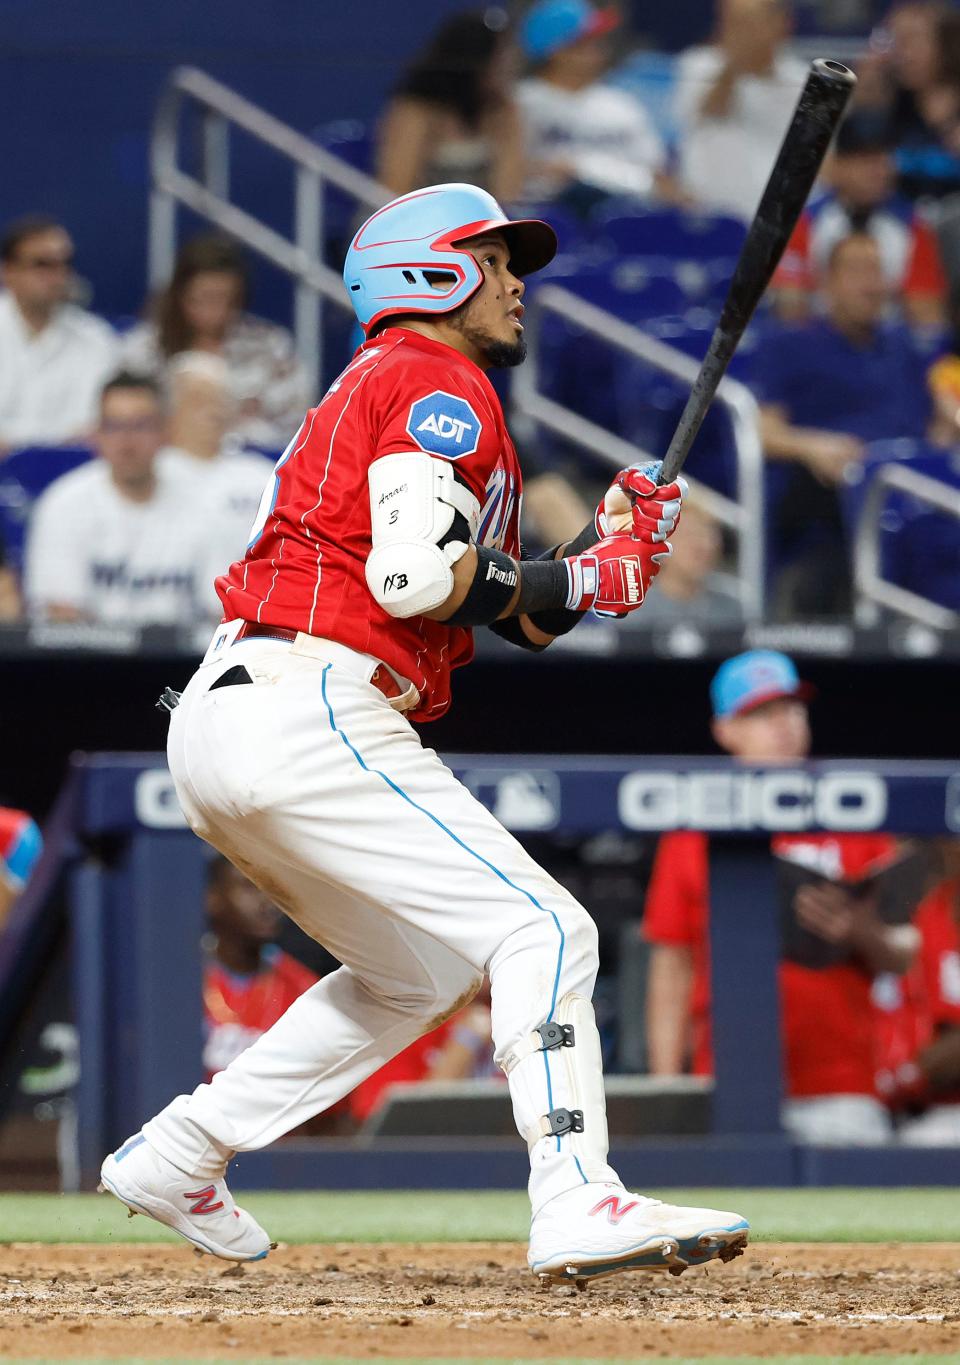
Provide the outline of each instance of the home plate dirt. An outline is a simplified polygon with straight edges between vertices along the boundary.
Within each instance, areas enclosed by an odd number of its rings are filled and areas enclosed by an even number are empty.
[[[681,1277],[636,1272],[602,1280],[581,1293],[567,1284],[544,1291],[525,1268],[522,1247],[505,1244],[281,1246],[266,1262],[236,1270],[184,1247],[17,1244],[0,1246],[0,1360],[27,1356],[67,1359],[74,1356],[228,1358],[234,1356],[483,1357],[771,1356],[801,1354],[946,1353],[960,1348],[960,1244],[758,1244],[733,1263],[689,1270]]]

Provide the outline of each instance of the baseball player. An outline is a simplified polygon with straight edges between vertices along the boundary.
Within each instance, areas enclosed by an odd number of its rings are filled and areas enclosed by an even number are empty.
[[[523,559],[519,539],[521,472],[487,369],[523,360],[523,278],[550,262],[557,245],[553,229],[540,221],[509,221],[492,196],[467,184],[423,188],[386,204],[359,229],[347,253],[343,279],[367,339],[283,452],[264,495],[246,553],[216,582],[225,618],[171,718],[167,758],[190,827],[242,870],[344,965],[305,992],[273,1027],[209,1083],[175,1099],[102,1164],[103,1187],[209,1252],[237,1262],[267,1256],[271,1239],[226,1189],[225,1166],[236,1153],[263,1147],[340,1099],[391,1056],[469,1002],[489,973],[495,1059],[507,1076],[516,1124],[530,1151],[530,1268],[544,1276],[585,1278],[640,1267],[683,1267],[742,1251],[748,1224],[734,1213],[676,1207],[627,1192],[609,1163],[600,1045],[591,999],[598,966],[596,928],[584,909],[534,861],[421,741],[411,722],[438,718],[450,704],[450,673],[473,656],[472,630],[487,626],[520,648],[539,651],[593,610],[616,617],[637,610],[666,553],[680,510],[681,486],[656,487],[656,467],[623,470],[583,532],[540,559]]]

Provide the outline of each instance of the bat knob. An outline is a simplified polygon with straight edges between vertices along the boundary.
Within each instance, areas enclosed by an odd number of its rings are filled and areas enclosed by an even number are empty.
[[[857,78],[854,72],[849,68],[836,60],[819,58],[813,61],[812,68],[818,75],[827,80],[844,85],[852,86],[857,83]]]

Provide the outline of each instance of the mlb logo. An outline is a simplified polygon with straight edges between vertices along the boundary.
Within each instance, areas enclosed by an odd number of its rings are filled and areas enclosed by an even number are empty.
[[[438,390],[412,404],[407,424],[407,431],[419,447],[427,453],[453,460],[476,453],[483,425],[466,399]]]
[[[559,780],[554,772],[544,769],[501,772],[485,770],[471,770],[462,775],[464,784],[495,816],[508,829],[518,831],[550,830],[559,824],[561,809],[561,794]]]

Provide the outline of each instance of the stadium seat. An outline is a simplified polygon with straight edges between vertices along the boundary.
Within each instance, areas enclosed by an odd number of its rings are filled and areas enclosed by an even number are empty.
[[[0,532],[9,566],[19,572],[23,561],[27,522],[32,505],[45,489],[58,478],[94,457],[91,448],[78,446],[28,447],[13,451],[0,461]]]
[[[367,173],[372,173],[374,154],[374,139],[369,126],[359,119],[338,119],[318,126],[311,134],[312,140],[353,167]]]
[[[881,571],[889,581],[950,609],[960,610],[960,521],[931,507],[927,501],[891,488],[885,497],[880,519]],[[842,493],[843,513],[852,539],[863,511],[866,496],[879,470],[894,463],[960,490],[960,468],[954,454],[920,441],[897,440],[872,443],[854,481],[844,486]]]
[[[721,257],[737,257],[745,236],[745,226],[739,219],[722,216],[689,214],[676,209],[658,209],[645,212],[614,205],[605,209],[595,220],[596,235],[606,241],[614,251],[627,255],[658,255],[678,259],[711,260]]]
[[[663,270],[651,269],[643,258],[601,262],[585,260],[565,254],[555,269],[545,272],[541,281],[562,287],[600,308],[631,322],[640,322],[666,313],[681,312],[688,304],[690,298],[669,262],[664,264]]]

